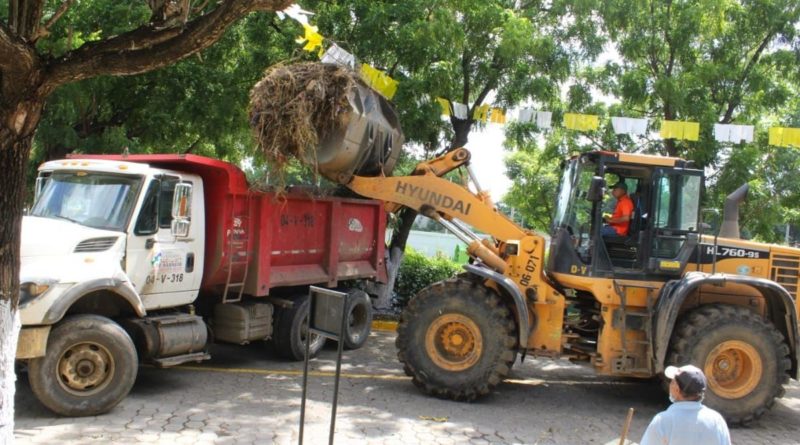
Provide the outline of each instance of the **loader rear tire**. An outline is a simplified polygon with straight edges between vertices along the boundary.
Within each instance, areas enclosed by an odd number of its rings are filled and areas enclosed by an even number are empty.
[[[49,336],[46,356],[31,360],[29,364],[29,379],[32,391],[47,408],[59,415],[73,417],[98,415],[109,411],[127,396],[134,384],[138,369],[138,359],[135,347],[130,337],[118,324],[107,318],[95,315],[80,315],[66,318],[54,327]]]
[[[791,366],[788,347],[781,333],[768,321],[744,307],[724,304],[716,304],[699,307],[686,314],[678,324],[674,332],[667,364],[679,366],[691,363],[704,371],[708,383],[704,403],[722,414],[729,423],[746,424],[762,416],[784,392],[783,385],[788,382],[788,372]]]
[[[494,292],[477,282],[456,278],[430,285],[413,297],[401,316],[396,343],[399,359],[415,384],[425,392],[438,397],[462,401],[471,401],[490,392],[493,387],[500,383],[509,372],[515,358],[514,324],[509,311]]]

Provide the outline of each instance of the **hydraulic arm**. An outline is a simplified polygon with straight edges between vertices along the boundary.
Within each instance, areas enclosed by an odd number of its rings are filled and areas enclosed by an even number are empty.
[[[467,245],[467,252],[487,267],[467,266],[469,271],[487,279],[486,284],[513,298],[519,330],[518,341],[523,350],[530,345],[547,352],[557,353],[561,346],[560,335],[538,335],[537,332],[561,332],[564,299],[562,295],[552,287],[544,273],[544,237],[520,227],[496,209],[485,192],[481,191],[469,169],[470,154],[466,149],[460,148],[435,159],[420,163],[409,176],[382,177],[369,177],[355,176],[347,186],[360,195],[384,201],[389,211],[396,211],[403,207],[408,207],[438,222]],[[440,177],[460,167],[466,167],[477,191]],[[534,320],[553,326],[530,333],[527,327],[533,325]],[[495,240],[481,239],[469,226],[491,236]]]

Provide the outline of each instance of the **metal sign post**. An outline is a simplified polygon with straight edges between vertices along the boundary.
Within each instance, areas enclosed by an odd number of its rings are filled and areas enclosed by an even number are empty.
[[[338,344],[334,389],[329,437],[329,444],[333,445],[335,426],[335,422],[338,400],[338,395],[343,347],[343,337],[346,332],[346,325],[347,319],[345,313],[348,303],[348,294],[327,289],[311,286],[308,291],[310,300],[309,311],[307,315],[308,325],[305,343],[305,352],[299,434],[299,444],[303,445],[303,441],[308,375],[309,353],[312,333],[336,341]]]

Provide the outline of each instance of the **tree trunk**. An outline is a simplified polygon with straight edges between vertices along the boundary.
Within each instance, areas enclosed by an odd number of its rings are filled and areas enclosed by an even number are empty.
[[[26,167],[32,144],[32,133],[38,123],[42,104],[26,104],[16,104],[8,109],[0,109],[0,116],[9,116],[8,120],[0,120],[0,168],[3,172],[3,179],[0,183],[0,213],[3,217],[0,221],[0,340],[0,409],[0,444],[13,443],[15,378],[14,363],[20,324],[17,308],[19,301],[19,282],[21,223],[26,186]],[[12,123],[13,128],[5,124]]]
[[[468,143],[468,137],[474,121],[470,119],[464,120],[451,118],[451,122],[454,130],[454,136],[448,151],[463,147]]]
[[[393,235],[388,250],[388,258],[386,262],[387,274],[387,284],[376,287],[378,296],[374,306],[379,309],[388,309],[391,305],[391,300],[392,292],[394,288],[402,262],[407,241],[414,221],[417,215],[417,212],[405,207],[400,214],[400,223]]]

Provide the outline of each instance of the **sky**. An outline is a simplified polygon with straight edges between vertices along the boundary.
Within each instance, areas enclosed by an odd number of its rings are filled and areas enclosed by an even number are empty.
[[[505,158],[511,153],[503,147],[504,138],[504,127],[499,124],[488,124],[482,129],[475,129],[469,133],[469,141],[466,146],[472,154],[471,163],[472,167],[482,188],[489,191],[493,202],[500,202],[503,196],[509,189],[511,185],[511,181],[506,174]]]

